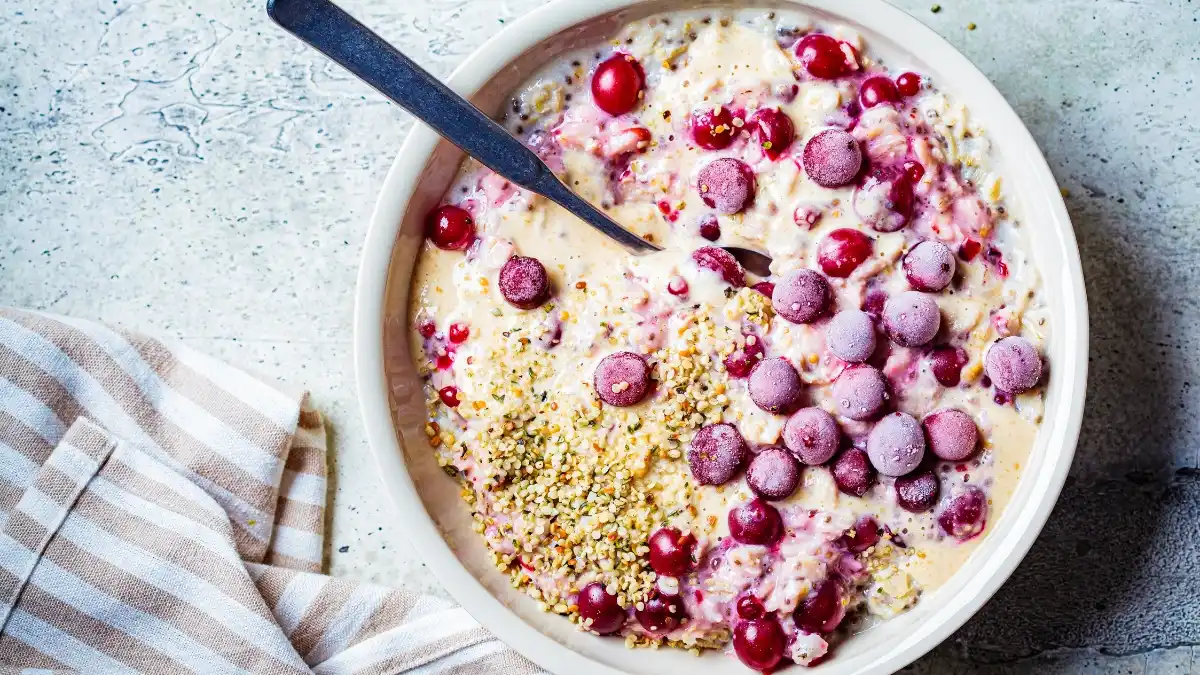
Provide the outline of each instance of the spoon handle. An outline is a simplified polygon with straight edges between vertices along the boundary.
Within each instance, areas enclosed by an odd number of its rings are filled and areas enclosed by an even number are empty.
[[[658,248],[620,226],[599,210],[567,188],[536,154],[467,100],[457,94],[365,26],[328,0],[268,0],[267,13],[277,24],[344,67],[493,171],[516,184],[550,199],[634,252],[652,251]]]

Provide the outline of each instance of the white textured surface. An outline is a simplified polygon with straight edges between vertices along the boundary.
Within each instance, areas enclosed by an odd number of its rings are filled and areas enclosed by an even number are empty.
[[[179,339],[224,359],[309,389],[332,422],[336,477],[330,553],[332,573],[440,592],[409,547],[375,478],[354,402],[350,348],[351,300],[359,247],[378,185],[409,124],[408,116],[268,23],[260,0],[65,0],[0,2],[0,302],[99,319]],[[1196,420],[1200,323],[1198,295],[1200,129],[1194,112],[1200,66],[1200,7],[1191,0],[1030,0],[990,3],[945,0],[935,15],[927,2],[898,2],[961,47],[1001,88],[1037,137],[1064,187],[1083,251],[1093,318],[1093,370],[1089,407],[1075,470],[1044,536],[999,595],[955,637],[913,668],[918,673],[1200,673],[1200,575],[1194,565],[1200,558],[1200,425]],[[540,0],[430,0],[392,4],[356,0],[345,7],[441,76],[505,22],[539,4]]]

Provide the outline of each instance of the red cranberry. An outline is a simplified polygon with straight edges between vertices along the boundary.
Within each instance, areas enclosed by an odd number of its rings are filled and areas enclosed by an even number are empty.
[[[697,542],[692,534],[683,535],[678,529],[670,527],[663,527],[654,532],[648,540],[649,556],[650,565],[655,572],[663,576],[680,577],[686,574],[693,566],[693,552]]]
[[[941,528],[949,535],[961,540],[968,540],[981,533],[985,526],[988,507],[986,498],[983,492],[977,488],[972,487],[950,500],[938,517],[938,522]]]
[[[783,533],[782,519],[778,510],[761,499],[756,499],[732,509],[727,516],[730,533],[734,540],[746,544],[769,546],[778,541]]]
[[[969,262],[975,258],[982,249],[982,245],[978,240],[968,239],[960,246],[959,254],[965,261]]]
[[[538,308],[550,298],[550,287],[548,275],[543,264],[535,258],[514,255],[507,260],[499,272],[498,285],[502,295],[510,304],[518,308],[528,310]]]
[[[861,553],[878,543],[880,536],[880,527],[875,518],[865,515],[858,519],[852,529],[843,534],[837,541],[849,551],[856,554]]]
[[[841,492],[857,497],[861,497],[869,491],[876,479],[875,471],[871,464],[866,452],[857,448],[849,448],[836,459],[833,468],[834,481]]]
[[[430,213],[426,220],[426,235],[437,247],[446,250],[463,250],[473,241],[475,234],[475,226],[472,216],[464,209],[451,205],[443,205]]]
[[[468,325],[460,323],[455,323],[450,326],[448,333],[449,338],[452,343],[459,344],[466,341],[471,333]]]
[[[427,320],[419,323],[418,330],[419,334],[424,338],[432,338],[436,332],[436,325],[432,320]]]
[[[823,79],[834,79],[848,74],[857,67],[855,52],[850,46],[828,35],[817,33],[812,33],[803,37],[797,44],[796,55],[809,73],[815,77]]]
[[[700,248],[693,252],[692,258],[698,266],[718,273],[726,282],[735,287],[739,288],[745,285],[745,272],[734,256],[722,248],[707,246]]]
[[[819,265],[828,276],[840,278],[848,277],[857,267],[873,254],[873,240],[861,231],[850,228],[840,228],[829,233],[818,246],[817,252]]]
[[[686,280],[681,276],[675,275],[668,282],[667,290],[672,295],[681,297],[687,295],[689,291],[689,286]]]
[[[721,235],[721,231],[717,217],[712,214],[707,214],[700,219],[699,226],[699,232],[700,236],[709,241],[715,241],[719,239]]]
[[[907,72],[900,75],[896,78],[896,88],[899,94],[906,97],[914,96],[918,93],[921,81],[920,75],[912,72]]]
[[[459,405],[460,401],[458,397],[459,391],[455,386],[447,386],[439,389],[439,397],[444,404],[449,407],[456,407]]]
[[[734,136],[733,116],[727,108],[719,106],[714,108],[698,109],[692,112],[691,128],[694,141],[702,148],[710,150],[719,150],[727,147],[732,143]]]
[[[902,167],[906,175],[913,184],[917,183],[921,180],[925,173],[924,166],[919,162],[911,160],[903,163]]]
[[[895,486],[897,503],[906,510],[915,513],[920,513],[930,510],[936,505],[939,493],[939,482],[932,470],[924,470],[895,479]]]
[[[767,157],[773,160],[778,159],[793,141],[795,133],[793,124],[787,114],[777,109],[765,108],[758,111],[751,116],[749,123],[752,133],[761,146]]]
[[[453,352],[449,351],[437,355],[435,360],[436,366],[439,370],[444,370],[450,368],[454,361]]]
[[[654,636],[663,636],[677,629],[687,617],[686,611],[682,598],[678,595],[664,595],[655,590],[650,598],[642,603],[642,609],[635,609],[634,614],[640,625],[650,634]]]
[[[584,587],[580,592],[576,602],[579,614],[585,626],[594,632],[603,635],[615,633],[623,626],[626,620],[626,612],[618,603],[616,596],[608,592],[603,584],[599,582],[594,582]]]
[[[844,615],[844,611],[841,605],[840,589],[837,583],[827,579],[816,587],[796,610],[794,616],[797,628],[807,633],[827,633],[835,630]]]
[[[728,374],[732,377],[739,378],[747,377],[755,365],[763,359],[765,352],[761,340],[755,336],[746,336],[746,342],[744,346],[737,349],[727,356],[724,363]]]
[[[776,284],[766,281],[756,283],[752,287],[752,289],[769,298],[771,298]]]
[[[881,321],[883,313],[888,297],[885,291],[877,287],[867,289],[861,309],[869,315],[877,322]]]
[[[861,84],[859,95],[860,103],[864,109],[871,108],[881,104],[888,104],[897,102],[899,98],[897,87],[887,76],[875,76],[867,79]]]
[[[644,78],[640,66],[634,58],[625,54],[618,53],[598,65],[591,81],[591,90],[594,102],[600,109],[612,115],[619,115],[629,112],[637,106],[644,84]]]
[[[770,671],[784,658],[787,640],[785,633],[775,617],[769,616],[764,618],[739,622],[735,627],[733,641],[734,650],[740,661],[749,668],[762,672]]]
[[[939,383],[946,387],[955,387],[960,383],[961,371],[968,361],[967,353],[963,349],[949,346],[940,346],[933,349],[928,358],[931,371]]]
[[[742,619],[749,620],[755,620],[763,617],[765,611],[759,599],[750,593],[742,596],[737,600],[736,607],[737,616]]]

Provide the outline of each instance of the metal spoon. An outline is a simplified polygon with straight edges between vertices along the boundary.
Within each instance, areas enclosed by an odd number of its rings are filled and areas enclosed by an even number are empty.
[[[493,171],[519,186],[548,198],[633,252],[638,254],[662,250],[621,226],[563,184],[536,154],[472,104],[457,94],[362,24],[328,0],[268,0],[267,13],[277,24],[347,69]],[[748,270],[761,276],[768,276],[771,259],[759,252],[737,247],[725,247]]]

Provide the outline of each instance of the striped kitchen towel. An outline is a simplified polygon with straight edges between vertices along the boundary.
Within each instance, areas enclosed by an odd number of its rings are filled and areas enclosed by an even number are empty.
[[[196,351],[83,321],[0,307],[0,673],[281,673],[362,674],[535,673],[539,670],[488,634],[460,608],[440,599],[322,576],[326,490],[326,436],[322,419],[302,394],[291,394]]]

